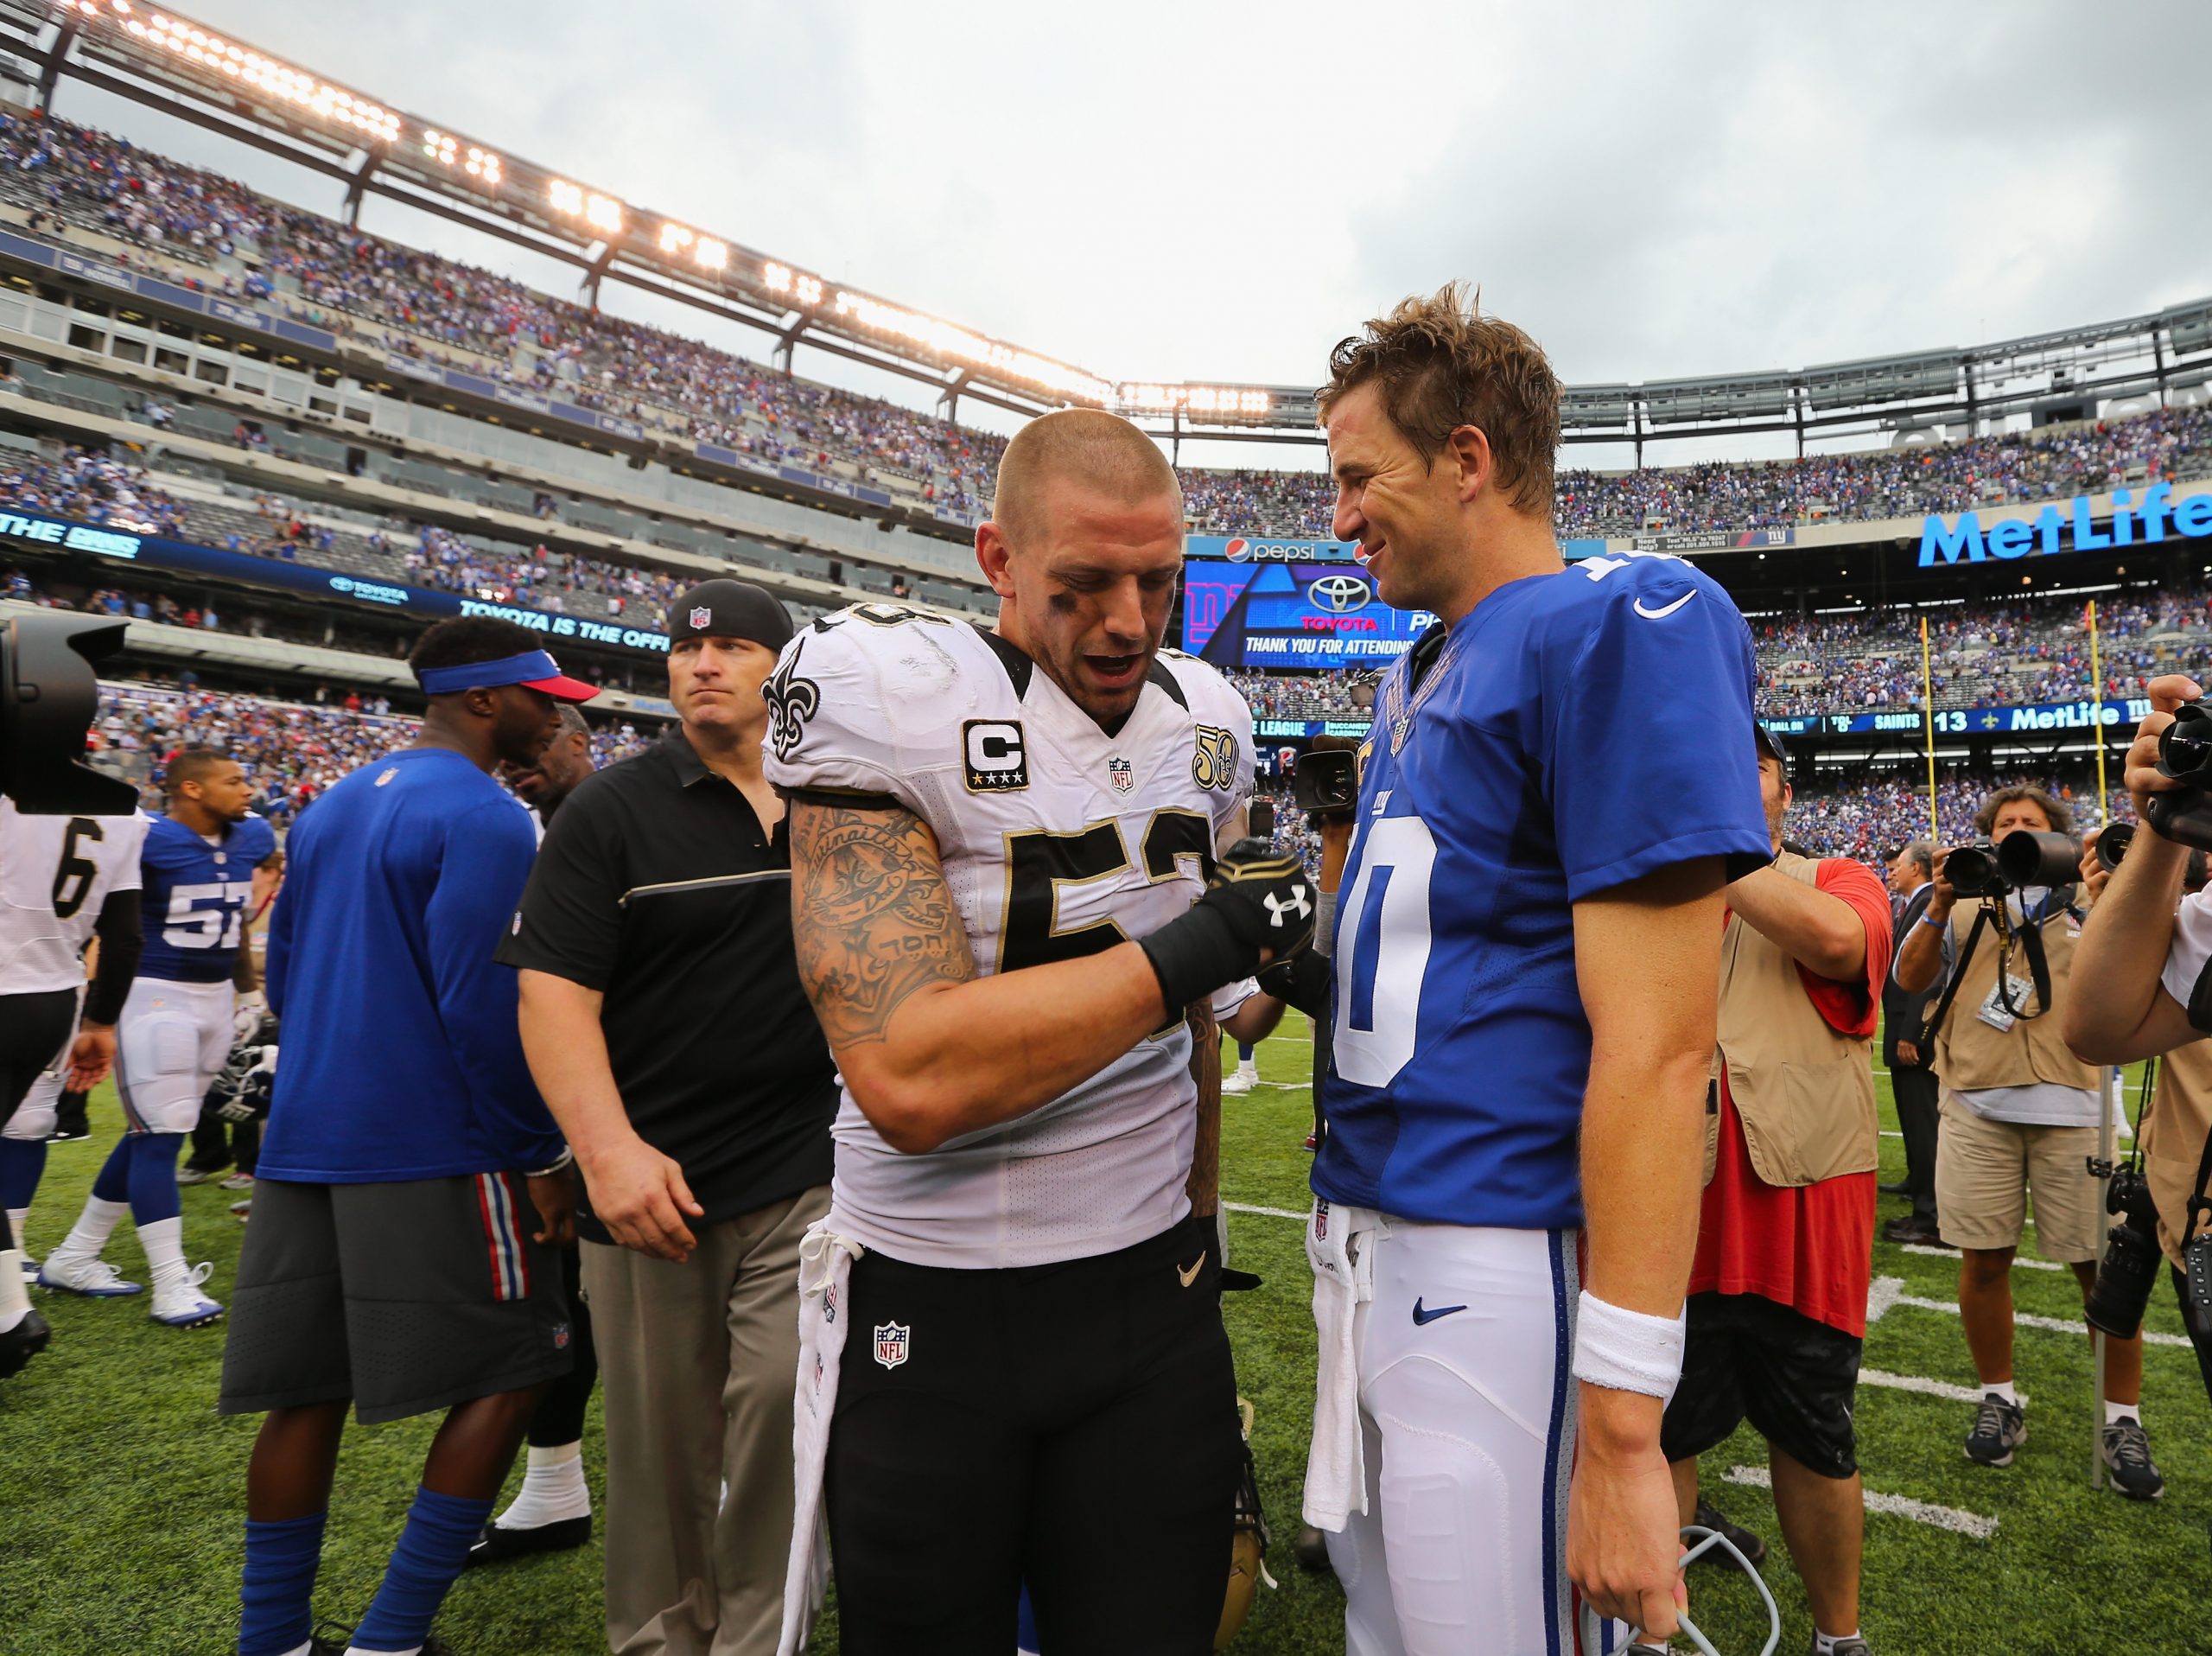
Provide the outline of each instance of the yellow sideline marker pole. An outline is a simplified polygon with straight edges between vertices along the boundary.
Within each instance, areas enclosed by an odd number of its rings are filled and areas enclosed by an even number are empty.
[[[2095,691],[2094,735],[2100,804],[2100,824],[2107,824],[2110,821],[2107,778],[2107,744],[2101,717],[2104,709],[2096,604],[2093,599],[2087,603],[2087,621],[2092,654],[2092,668]]]
[[[1941,838],[1937,814],[1937,790],[1936,761],[1934,711],[1932,696],[1932,672],[1928,620],[1923,615],[1920,621],[1921,641],[1923,661],[1923,718],[1926,729],[1926,746],[1929,799],[1930,843],[1941,847]]]

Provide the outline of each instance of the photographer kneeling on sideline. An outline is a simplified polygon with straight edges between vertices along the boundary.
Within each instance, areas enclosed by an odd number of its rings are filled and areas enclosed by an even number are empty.
[[[2202,1202],[2212,1146],[2212,1050],[2202,1039],[2212,1029],[2212,895],[2199,889],[2184,895],[2185,873],[2198,854],[2148,826],[2138,828],[2083,933],[2079,951],[2082,987],[2063,1014],[2063,1034],[2076,1051],[2100,1063],[2160,1057],[2158,1083],[2139,1135],[2148,1203],[2155,1209],[2155,1239],[2139,1201],[2130,1201],[2119,1177],[2113,1183],[2124,1220],[2115,1226],[2092,1307],[2097,1312],[2126,1307],[2115,1322],[2139,1321],[2156,1274],[2157,1252],[2164,1252],[2209,1396],[2212,1392],[2212,1230]],[[2173,710],[2202,694],[2196,682],[2175,674],[2150,681],[2152,711],[2144,718],[2126,761],[2126,785],[2146,825],[2150,797],[2184,787],[2159,769],[2159,733],[2173,723]]]
[[[1661,1446],[1670,1465],[1681,1522],[1725,1531],[1754,1563],[1765,1549],[1699,1500],[1697,1455],[1722,1443],[1746,1417],[1767,1441],[1776,1506],[1815,1624],[1817,1656],[1868,1656],[1858,1615],[1864,1507],[1852,1418],[1871,1280],[1878,1148],[1871,1047],[1891,951],[1889,895],[1870,870],[1849,858],[1811,859],[1783,846],[1783,819],[1791,797],[1784,749],[1764,726],[1758,728],[1759,781],[1775,860],[1728,885],[1702,1208],[1686,1306],[1687,1337],[1681,1379],[1662,1419]]]
[[[2023,1403],[2014,1385],[2012,1270],[2031,1192],[2038,1252],[2072,1268],[2086,1300],[2094,1278],[2101,1232],[2097,1181],[2088,1166],[2098,1150],[2102,1096],[2099,1070],[2071,1052],[2061,1034],[2089,897],[2075,889],[2080,856],[2066,807],[2037,787],[2017,784],[1992,791],[1974,818],[1980,842],[1952,848],[1936,858],[1934,888],[1925,911],[1897,950],[1896,982],[1909,993],[1944,983],[1932,1015],[1934,1064],[1942,1086],[1936,1166],[1937,1204],[1942,1239],[1961,1249],[1960,1303],[1964,1331],[1983,1395],[1964,1446],[1968,1458],[1983,1466],[2007,1467],[2027,1436]],[[2133,1499],[2155,1499],[2164,1488],[2139,1418],[2140,1338],[2107,1341],[2101,1456],[2117,1490]],[[2029,856],[2004,855],[2006,840],[2019,833]]]

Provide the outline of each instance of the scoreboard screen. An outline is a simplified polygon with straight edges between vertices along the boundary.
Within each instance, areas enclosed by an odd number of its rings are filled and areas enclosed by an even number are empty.
[[[1403,654],[1436,618],[1430,611],[1394,609],[1382,602],[1366,570],[1353,562],[1244,562],[1192,558],[1185,564],[1182,649],[1224,668],[1380,669]]]

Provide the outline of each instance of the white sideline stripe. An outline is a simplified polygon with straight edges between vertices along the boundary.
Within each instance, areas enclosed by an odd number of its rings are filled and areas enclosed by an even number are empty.
[[[1916,1375],[1901,1375],[1874,1369],[1862,1369],[1859,1376],[1859,1384],[1936,1397],[1955,1402],[1980,1404],[1983,1394],[1981,1389],[1967,1387]],[[2017,1393],[2024,1404],[2028,1398],[2024,1391]]]
[[[1880,1130],[1879,1136],[1885,1137],[1897,1138],[1901,1139],[1904,1136],[1901,1131],[1894,1131],[1887,1130]]]
[[[1232,1201],[1225,1201],[1221,1204],[1224,1211],[1294,1220],[1302,1223],[1310,1216],[1306,1212],[1289,1210],[1271,1207],[1246,1204]]]
[[[1903,1278],[1877,1277],[1871,1287],[1866,1319],[1870,1324],[1880,1320],[1891,1309],[1900,1305],[1955,1316],[1961,1314],[1957,1303],[1905,1294]],[[2083,1322],[2015,1312],[2015,1326],[2080,1335],[2087,1331]],[[2145,1329],[2140,1336],[2145,1345],[2188,1347],[2187,1337]]]
[[[1899,1516],[1926,1525],[1986,1540],[1996,1532],[1999,1519],[1894,1494],[1880,1494],[1869,1490],[1864,1493],[1864,1504],[1867,1512]],[[1771,1488],[1770,1474],[1765,1468],[1740,1466],[1729,1468],[1724,1481],[1733,1485]]]
[[[1956,1259],[1957,1251],[1928,1245],[1901,1244],[1901,1252],[1922,1256]],[[2012,1268],[2054,1271],[2063,1271],[2069,1268],[2056,1262],[2025,1258],[2016,1254]]]

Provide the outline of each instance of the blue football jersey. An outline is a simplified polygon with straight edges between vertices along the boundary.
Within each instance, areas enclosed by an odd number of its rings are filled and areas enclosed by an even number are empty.
[[[1592,1040],[1578,989],[1570,904],[1669,864],[1721,854],[1734,877],[1771,857],[1758,780],[1753,715],[1754,656],[1747,626],[1723,589],[1680,558],[1641,554],[1597,558],[1505,585],[1394,666],[1379,690],[1333,935],[1332,1059],[1321,1091],[1327,1130],[1312,1172],[1318,1195],[1419,1221],[1546,1230],[1581,1224],[1577,1137]],[[1415,686],[1415,659],[1430,663]]]
[[[245,908],[251,899],[252,870],[277,850],[275,831],[263,817],[251,815],[226,829],[221,844],[214,845],[171,818],[156,817],[149,822],[142,854],[145,945],[137,976],[169,981],[219,982],[231,978],[240,944]]]

